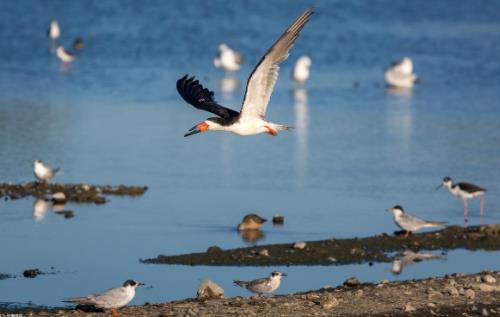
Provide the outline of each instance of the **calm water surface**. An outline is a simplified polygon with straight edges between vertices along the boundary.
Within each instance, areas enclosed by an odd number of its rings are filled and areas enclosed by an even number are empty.
[[[424,1],[316,2],[316,12],[283,66],[266,116],[270,121],[294,125],[297,129],[272,137],[265,135],[244,138],[215,132],[183,139],[186,130],[210,116],[184,104],[175,91],[175,81],[185,73],[196,74],[208,88],[213,89],[219,102],[238,109],[248,73],[275,39],[309,3],[281,0],[270,3],[243,1],[190,2],[136,1],[32,1],[0,2],[0,179],[3,183],[32,181],[32,160],[41,159],[64,170],[55,182],[146,185],[150,188],[142,198],[112,198],[103,206],[72,204],[65,206],[76,214],[69,220],[49,210],[42,218],[33,216],[33,199],[0,202],[1,273],[20,274],[26,267],[59,272],[31,279],[17,278],[0,281],[0,301],[60,306],[60,298],[100,291],[132,277],[151,285],[139,292],[133,303],[171,300],[193,296],[200,279],[210,278],[222,285],[228,296],[245,295],[244,291],[231,285],[231,280],[260,277],[277,268],[290,273],[279,292],[302,291],[340,283],[354,274],[364,281],[423,277],[454,272],[475,272],[485,269],[500,269],[500,252],[451,251],[445,259],[416,264],[395,277],[387,264],[314,267],[235,268],[143,265],[138,260],[158,255],[202,251],[213,244],[228,248],[247,245],[234,229],[245,213],[255,212],[270,219],[275,213],[286,215],[285,226],[278,228],[266,224],[261,244],[368,235],[396,230],[386,208],[398,204],[422,217],[462,225],[462,203],[444,190],[432,191],[445,175],[487,187],[484,223],[500,223],[500,116],[499,101],[500,2]],[[423,83],[410,92],[388,91],[383,84],[383,68],[402,56],[411,56]],[[51,16],[59,20],[62,31],[60,42],[68,47],[78,35],[86,41],[84,50],[71,67],[63,67],[50,51],[45,31]],[[220,41],[235,47],[245,55],[245,66],[235,75],[240,87],[228,92],[229,79],[211,63]],[[312,75],[306,90],[295,92],[289,76],[294,60],[305,53],[313,58]],[[479,224],[478,201],[471,202],[470,224]]]

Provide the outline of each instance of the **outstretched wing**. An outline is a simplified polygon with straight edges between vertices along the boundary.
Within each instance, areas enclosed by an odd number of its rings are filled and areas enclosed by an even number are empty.
[[[264,118],[269,100],[278,77],[279,64],[288,58],[290,49],[293,45],[301,30],[308,21],[313,12],[313,8],[309,8],[299,17],[295,21],[280,37],[267,52],[262,58],[252,72],[248,80],[244,99],[241,111],[241,116]]]
[[[224,107],[216,103],[213,97],[214,93],[201,85],[197,79],[196,81],[194,76],[190,78],[186,75],[178,80],[176,86],[178,91],[181,96],[185,101],[193,106],[198,109],[207,111],[212,113],[218,116],[226,119],[232,117],[238,116],[240,114],[237,111]]]

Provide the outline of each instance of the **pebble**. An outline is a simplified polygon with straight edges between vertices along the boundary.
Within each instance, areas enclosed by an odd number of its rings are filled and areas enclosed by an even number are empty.
[[[277,224],[282,225],[284,222],[284,216],[280,215],[274,215],[272,219],[273,224]]]
[[[445,292],[454,297],[459,296],[459,292],[457,288],[450,283],[450,285],[446,286],[445,288]]]
[[[322,308],[327,310],[335,307],[339,305],[339,303],[338,299],[331,294],[328,294],[322,298],[320,303]]]
[[[337,262],[337,259],[333,257],[328,257],[328,261],[333,262]]]
[[[300,242],[296,242],[293,246],[294,249],[300,249],[300,250],[305,248],[306,247],[306,243],[302,241]]]
[[[197,293],[197,299],[214,299],[224,298],[224,290],[218,285],[210,280],[206,279],[201,282],[198,288]]]
[[[34,278],[38,275],[41,274],[40,270],[36,268],[37,269],[28,269],[24,271],[23,272],[23,276],[27,278]]]
[[[481,311],[481,315],[484,316],[489,316],[489,313],[487,309],[485,308],[484,307]]]
[[[263,249],[259,251],[258,254],[258,255],[267,257],[268,255],[269,257],[269,251],[267,249]]]
[[[494,284],[496,283],[496,279],[492,276],[488,274],[489,275],[485,275],[481,276],[481,281],[488,284]]]
[[[483,283],[482,283],[477,286],[478,289],[485,292],[489,292],[500,291],[500,286]]]
[[[52,200],[55,202],[59,202],[61,203],[66,201],[66,194],[65,196],[64,192],[57,192],[53,194],[52,195]]]
[[[357,286],[360,285],[360,281],[355,277],[352,277],[344,281],[343,285],[353,287],[353,286]]]
[[[469,289],[465,290],[464,294],[466,298],[471,300],[475,298],[475,293],[472,289]]]
[[[409,303],[407,303],[404,310],[406,312],[413,312],[417,310],[414,306]]]

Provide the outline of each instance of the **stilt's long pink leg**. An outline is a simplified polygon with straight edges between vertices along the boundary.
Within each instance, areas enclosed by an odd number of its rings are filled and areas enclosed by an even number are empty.
[[[468,204],[467,199],[463,199],[464,203],[464,221],[467,222],[468,220]]]
[[[480,219],[482,225],[483,216],[484,208],[484,196],[480,196]]]

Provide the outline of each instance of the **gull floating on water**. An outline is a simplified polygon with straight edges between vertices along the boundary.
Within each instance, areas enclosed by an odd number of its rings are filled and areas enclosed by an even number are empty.
[[[261,217],[256,214],[252,213],[253,214],[249,214],[245,215],[241,222],[237,227],[238,231],[247,230],[259,230],[263,224],[267,221],[266,219]]]
[[[384,75],[387,84],[394,87],[405,88],[412,88],[419,78],[413,73],[413,64],[410,58],[406,57],[401,60],[396,62],[392,66],[385,70]]]
[[[80,305],[84,305],[93,306],[97,308],[104,309],[111,309],[113,316],[119,316],[119,315],[116,309],[126,306],[135,296],[135,288],[145,284],[132,280],[127,280],[119,287],[110,289],[100,294],[96,294],[80,297],[76,297],[64,299],[63,302],[72,303]]]
[[[48,33],[49,38],[54,41],[60,36],[60,29],[57,20],[53,19],[52,19],[47,33]]]
[[[411,233],[425,228],[436,228],[445,227],[442,225],[446,222],[436,222],[423,220],[413,215],[405,213],[403,206],[397,205],[392,208],[387,209],[387,211],[391,212],[394,218],[394,222],[401,228],[405,231],[405,238]]]
[[[310,58],[306,56],[301,56],[296,62],[293,69],[292,73],[292,77],[295,82],[299,84],[303,84],[309,77],[310,73],[310,67],[312,63],[311,59]]]
[[[234,72],[240,69],[243,59],[240,53],[236,52],[227,45],[223,43],[219,45],[219,51],[214,61],[214,65],[218,68],[222,68],[226,71],[230,72]]]
[[[450,193],[455,196],[462,199],[464,203],[464,218],[467,222],[468,208],[468,200],[470,199],[480,197],[480,214],[482,218],[484,207],[484,194],[487,190],[483,188],[473,184],[464,182],[460,182],[456,184],[454,184],[452,179],[449,176],[444,177],[442,183],[435,189],[437,190],[443,186],[447,187]]]
[[[47,182],[59,172],[61,170],[58,168],[52,169],[49,167],[43,164],[44,163],[40,160],[35,160],[34,163],[34,175],[37,179],[38,181],[46,183]]]
[[[254,280],[250,281],[246,281],[234,280],[234,283],[239,286],[245,288],[251,292],[259,295],[272,293],[279,288],[282,276],[288,276],[284,273],[275,271],[270,274],[270,276],[268,277]]]
[[[308,21],[313,12],[312,7],[303,13],[279,38],[262,58],[252,72],[248,80],[241,110],[240,112],[224,107],[216,103],[212,92],[205,88],[193,77],[188,78],[188,74],[177,81],[177,90],[184,100],[196,108],[216,114],[219,117],[212,117],[193,127],[184,136],[186,137],[198,133],[208,131],[228,131],[242,136],[253,135],[265,132],[274,136],[281,130],[289,130],[288,126],[269,122],[265,120],[265,114],[273,89],[278,77],[279,64],[286,60],[289,55],[289,51],[297,38],[301,30]]]
[[[66,50],[65,50],[63,46],[58,46],[56,50],[56,54],[57,56],[62,62],[67,63],[73,62],[76,58],[74,54]]]

